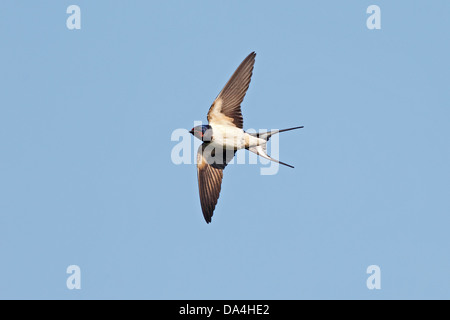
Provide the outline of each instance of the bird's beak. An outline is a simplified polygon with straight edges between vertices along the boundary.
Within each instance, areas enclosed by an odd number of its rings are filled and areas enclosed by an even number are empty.
[[[192,135],[194,134],[194,130],[193,129],[189,131]]]

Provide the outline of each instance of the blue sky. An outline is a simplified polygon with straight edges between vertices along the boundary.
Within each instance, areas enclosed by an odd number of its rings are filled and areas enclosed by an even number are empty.
[[[450,204],[449,92],[450,60],[448,1],[343,1],[164,1],[3,1],[0,5],[1,75],[0,122],[0,298],[115,299],[385,299],[450,298],[450,261],[449,246]],[[196,119],[206,121],[207,109],[237,66],[252,50],[257,52],[253,81],[242,106],[245,128],[281,128],[304,125],[305,129],[280,135],[280,159],[297,168],[281,168],[276,176],[260,176],[260,165],[231,165],[225,171],[222,191],[212,224],[205,224],[200,210],[195,165],[173,165],[171,133],[178,128],[190,129]],[[372,3],[381,7],[381,30],[366,29],[367,8]],[[66,29],[67,9],[72,3],[81,7],[81,30]],[[80,265],[82,290],[68,290],[66,269],[70,265]],[[371,265],[381,266],[381,290],[368,290],[366,268]]]

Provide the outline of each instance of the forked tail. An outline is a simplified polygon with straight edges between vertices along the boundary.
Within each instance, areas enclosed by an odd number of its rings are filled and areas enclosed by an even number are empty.
[[[257,133],[248,133],[248,134],[264,140],[266,141],[264,144],[248,148],[248,150],[267,159],[280,164],[287,166],[291,168],[295,168],[294,167],[290,165],[270,157],[267,153],[266,148],[267,141],[269,141],[270,137],[275,134],[292,130],[303,128],[305,126],[298,126],[300,127],[295,127],[286,129],[278,130],[272,130],[267,132]]]
[[[304,128],[304,126],[297,126],[299,127],[287,128],[289,129],[276,130],[272,130],[267,132],[257,133],[248,133],[248,134],[259,138],[264,139],[267,141],[269,141],[270,137],[275,134],[279,133],[293,130],[297,129]]]

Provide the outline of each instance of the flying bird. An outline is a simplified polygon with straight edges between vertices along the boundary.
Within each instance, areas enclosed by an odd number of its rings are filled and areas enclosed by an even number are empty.
[[[248,133],[243,130],[243,118],[241,110],[241,104],[249,87],[254,66],[256,53],[252,52],[243,61],[231,77],[210,107],[207,117],[209,124],[197,126],[191,129],[190,133],[203,142],[197,152],[197,171],[200,200],[203,214],[206,222],[210,224],[220,193],[224,169],[234,156],[237,150],[246,149],[264,158],[292,168],[293,166],[272,158],[266,153],[266,145],[272,135],[286,131],[303,128],[302,126],[281,130],[275,130],[259,133]]]

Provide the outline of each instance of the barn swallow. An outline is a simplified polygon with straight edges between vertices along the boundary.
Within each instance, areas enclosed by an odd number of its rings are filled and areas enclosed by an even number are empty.
[[[220,193],[224,169],[234,156],[237,150],[246,149],[264,158],[292,168],[292,166],[272,158],[266,153],[266,145],[272,135],[286,131],[303,128],[302,126],[281,130],[275,130],[259,133],[248,133],[243,130],[243,117],[241,111],[241,104],[249,87],[254,66],[256,53],[252,52],[244,60],[237,69],[216,98],[209,110],[207,117],[209,124],[197,126],[191,129],[190,133],[203,142],[197,152],[197,170],[200,200],[203,214],[206,222],[210,224]]]

